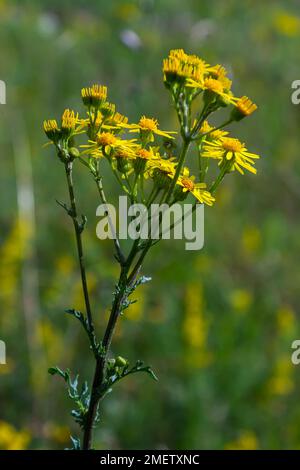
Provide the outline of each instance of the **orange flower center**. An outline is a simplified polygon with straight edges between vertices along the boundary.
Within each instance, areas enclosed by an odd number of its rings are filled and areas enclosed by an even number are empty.
[[[144,130],[153,131],[157,130],[158,125],[158,121],[154,119],[150,118],[146,118],[145,116],[141,117],[141,118],[139,122],[139,126]]]
[[[185,187],[188,191],[192,191],[194,190],[194,186],[195,186],[193,181],[191,179],[187,178],[183,178],[182,177],[181,182],[184,188]]]
[[[98,134],[97,137],[97,144],[101,146],[113,145],[115,144],[117,140],[115,136],[112,134],[108,132],[103,132],[105,133]]]
[[[151,152],[145,149],[140,149],[138,152],[139,157],[146,159],[150,159],[152,155]]]
[[[243,145],[238,139],[226,137],[224,139],[223,137],[222,145],[224,149],[225,150],[229,152],[233,152],[233,153],[237,152],[241,152],[243,149]]]
[[[221,82],[213,78],[207,78],[204,80],[204,84],[205,88],[213,92],[218,93],[222,93],[223,91],[223,86]]]

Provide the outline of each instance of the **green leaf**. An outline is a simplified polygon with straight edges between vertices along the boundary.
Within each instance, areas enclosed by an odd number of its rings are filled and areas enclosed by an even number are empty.
[[[146,372],[156,381],[160,380],[158,378],[152,369],[153,368],[148,367],[147,370],[144,371]]]
[[[73,437],[71,434],[70,438],[73,445],[73,448],[70,450],[81,450],[81,446],[80,439],[77,437]]]
[[[48,370],[48,372],[49,374],[54,376],[55,375],[59,375],[65,379],[65,375],[66,375],[64,371],[62,371],[59,367],[55,366],[56,367],[50,367]]]
[[[106,395],[112,386],[117,382],[128,376],[128,375],[143,372],[148,374],[153,380],[158,381],[158,379],[156,375],[150,366],[145,366],[143,361],[139,360],[136,363],[133,367],[129,368],[129,365],[127,361],[120,361],[120,358],[117,359],[108,363],[107,373],[105,382],[102,388],[101,393],[102,396]]]
[[[71,414],[77,423],[83,428],[84,428],[90,400],[90,395],[88,385],[86,381],[79,387],[79,374],[75,375],[73,380],[69,369],[64,371],[57,367],[52,367],[47,371],[52,375],[58,375],[62,377],[67,385],[68,395],[73,401],[76,407],[76,409],[71,410]]]
[[[80,321],[80,322],[88,336],[92,350],[96,359],[97,359],[101,356],[103,352],[101,343],[98,343],[97,339],[94,332],[90,330],[89,324],[83,313],[75,309],[66,309],[65,312],[70,315],[71,315]]]

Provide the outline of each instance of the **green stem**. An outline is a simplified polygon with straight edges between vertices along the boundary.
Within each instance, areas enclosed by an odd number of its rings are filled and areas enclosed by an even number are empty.
[[[149,198],[146,205],[147,205],[147,208],[151,207],[150,206],[154,201],[158,195],[161,190],[160,188],[157,188],[154,186],[153,190],[149,196]]]
[[[209,189],[209,191],[212,195],[217,188],[221,182],[228,171],[228,165],[225,163],[218,176],[212,185]]]
[[[143,204],[145,204],[146,201],[144,187],[144,175],[142,174],[139,175],[139,179],[141,194]]]
[[[183,165],[185,160],[190,143],[190,139],[186,138],[183,138],[183,145],[181,151],[181,152],[175,174],[171,181],[171,182],[166,198],[166,202],[168,203],[173,193],[175,187]]]
[[[137,262],[133,268],[128,278],[129,284],[130,285],[134,282],[141,268],[142,264],[143,261],[145,257],[152,245],[152,242],[151,237],[148,242],[142,252]]]
[[[94,332],[94,327],[93,323],[91,307],[89,297],[85,267],[81,234],[82,228],[78,220],[78,216],[72,175],[73,165],[73,161],[67,161],[65,164],[66,175],[67,179],[71,209],[69,213],[73,221],[75,233],[76,242],[82,285],[86,309],[87,319],[90,332]]]
[[[139,175],[140,174],[136,173],[134,179],[132,189],[132,191],[133,195],[135,201],[137,197],[137,185],[139,177]]]
[[[115,247],[117,259],[120,263],[122,266],[125,262],[125,258],[122,251],[121,247],[120,242],[116,233],[116,227],[114,227],[109,212],[108,213],[108,220],[113,237],[113,240]],[[102,178],[99,173],[99,172],[98,168],[93,175],[98,189],[99,195],[101,200],[104,205],[107,205],[107,202],[105,194],[103,187]]]
[[[233,121],[231,118],[229,119],[222,124],[216,127],[215,127],[209,131],[203,134],[201,134],[201,138],[205,137],[213,132],[214,132],[223,128],[233,122]]]

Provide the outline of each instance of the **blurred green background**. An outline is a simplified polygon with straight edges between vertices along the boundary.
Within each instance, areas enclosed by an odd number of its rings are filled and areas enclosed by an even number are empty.
[[[284,1],[188,0],[93,1],[74,0],[4,1],[0,2],[0,78],[7,83],[7,105],[0,105],[0,224],[0,337],[7,345],[7,366],[0,365],[0,449],[63,448],[69,446],[69,434],[79,433],[69,414],[70,406],[62,381],[47,375],[47,367],[54,365],[69,368],[91,378],[93,365],[86,341],[78,324],[63,313],[66,307],[81,308],[83,303],[74,255],[74,239],[70,222],[55,200],[67,198],[63,170],[50,148],[41,148],[46,141],[41,125],[44,118],[59,117],[65,106],[81,110],[80,87],[97,82],[109,85],[109,99],[117,104],[119,110],[135,122],[142,113],[159,118],[162,129],[172,129],[177,124],[162,82],[161,62],[171,48],[181,48],[201,56],[211,63],[222,63],[230,70],[236,95],[248,94],[259,106],[259,111],[243,122],[231,126],[232,134],[246,142],[250,151],[261,154],[257,175],[230,175],[222,187],[215,206],[206,210],[205,245],[201,252],[185,252],[183,243],[166,241],[154,249],[144,268],[145,274],[153,276],[153,282],[139,291],[139,302],[131,307],[120,321],[112,351],[134,361],[139,358],[152,365],[160,379],[158,385],[143,375],[124,380],[104,403],[95,442],[97,448],[130,449],[146,448],[173,449],[275,449],[300,448],[300,368],[291,364],[291,342],[300,337],[298,308],[300,279],[299,260],[300,245],[299,108],[291,103],[291,82],[300,78],[299,61],[300,18],[297,0]],[[89,215],[89,229],[84,234],[91,287],[99,330],[103,325],[110,305],[111,293],[118,272],[110,243],[97,241],[95,209],[98,201],[94,187],[82,167],[76,174],[82,211]],[[117,187],[108,179],[108,192],[113,195]]]

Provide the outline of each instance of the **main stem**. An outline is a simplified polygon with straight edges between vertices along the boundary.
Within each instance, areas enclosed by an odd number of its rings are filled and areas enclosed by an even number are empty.
[[[82,230],[81,226],[78,220],[78,216],[72,175],[73,163],[72,161],[68,161],[65,165],[66,174],[68,186],[71,207],[69,213],[73,221],[74,226],[78,258],[80,269],[81,278],[86,310],[87,319],[90,332],[94,332],[94,328],[91,308],[87,283],[83,250],[81,234]]]
[[[138,244],[134,243],[129,255],[124,265],[122,266],[110,315],[102,341],[102,352],[97,360],[95,369],[90,401],[85,423],[82,449],[87,450],[92,449],[93,429],[99,402],[103,396],[102,392],[102,388],[105,378],[105,369],[113,335],[119,315],[120,315],[127,295],[127,290],[133,283],[136,277],[128,279],[128,274],[138,249]]]

